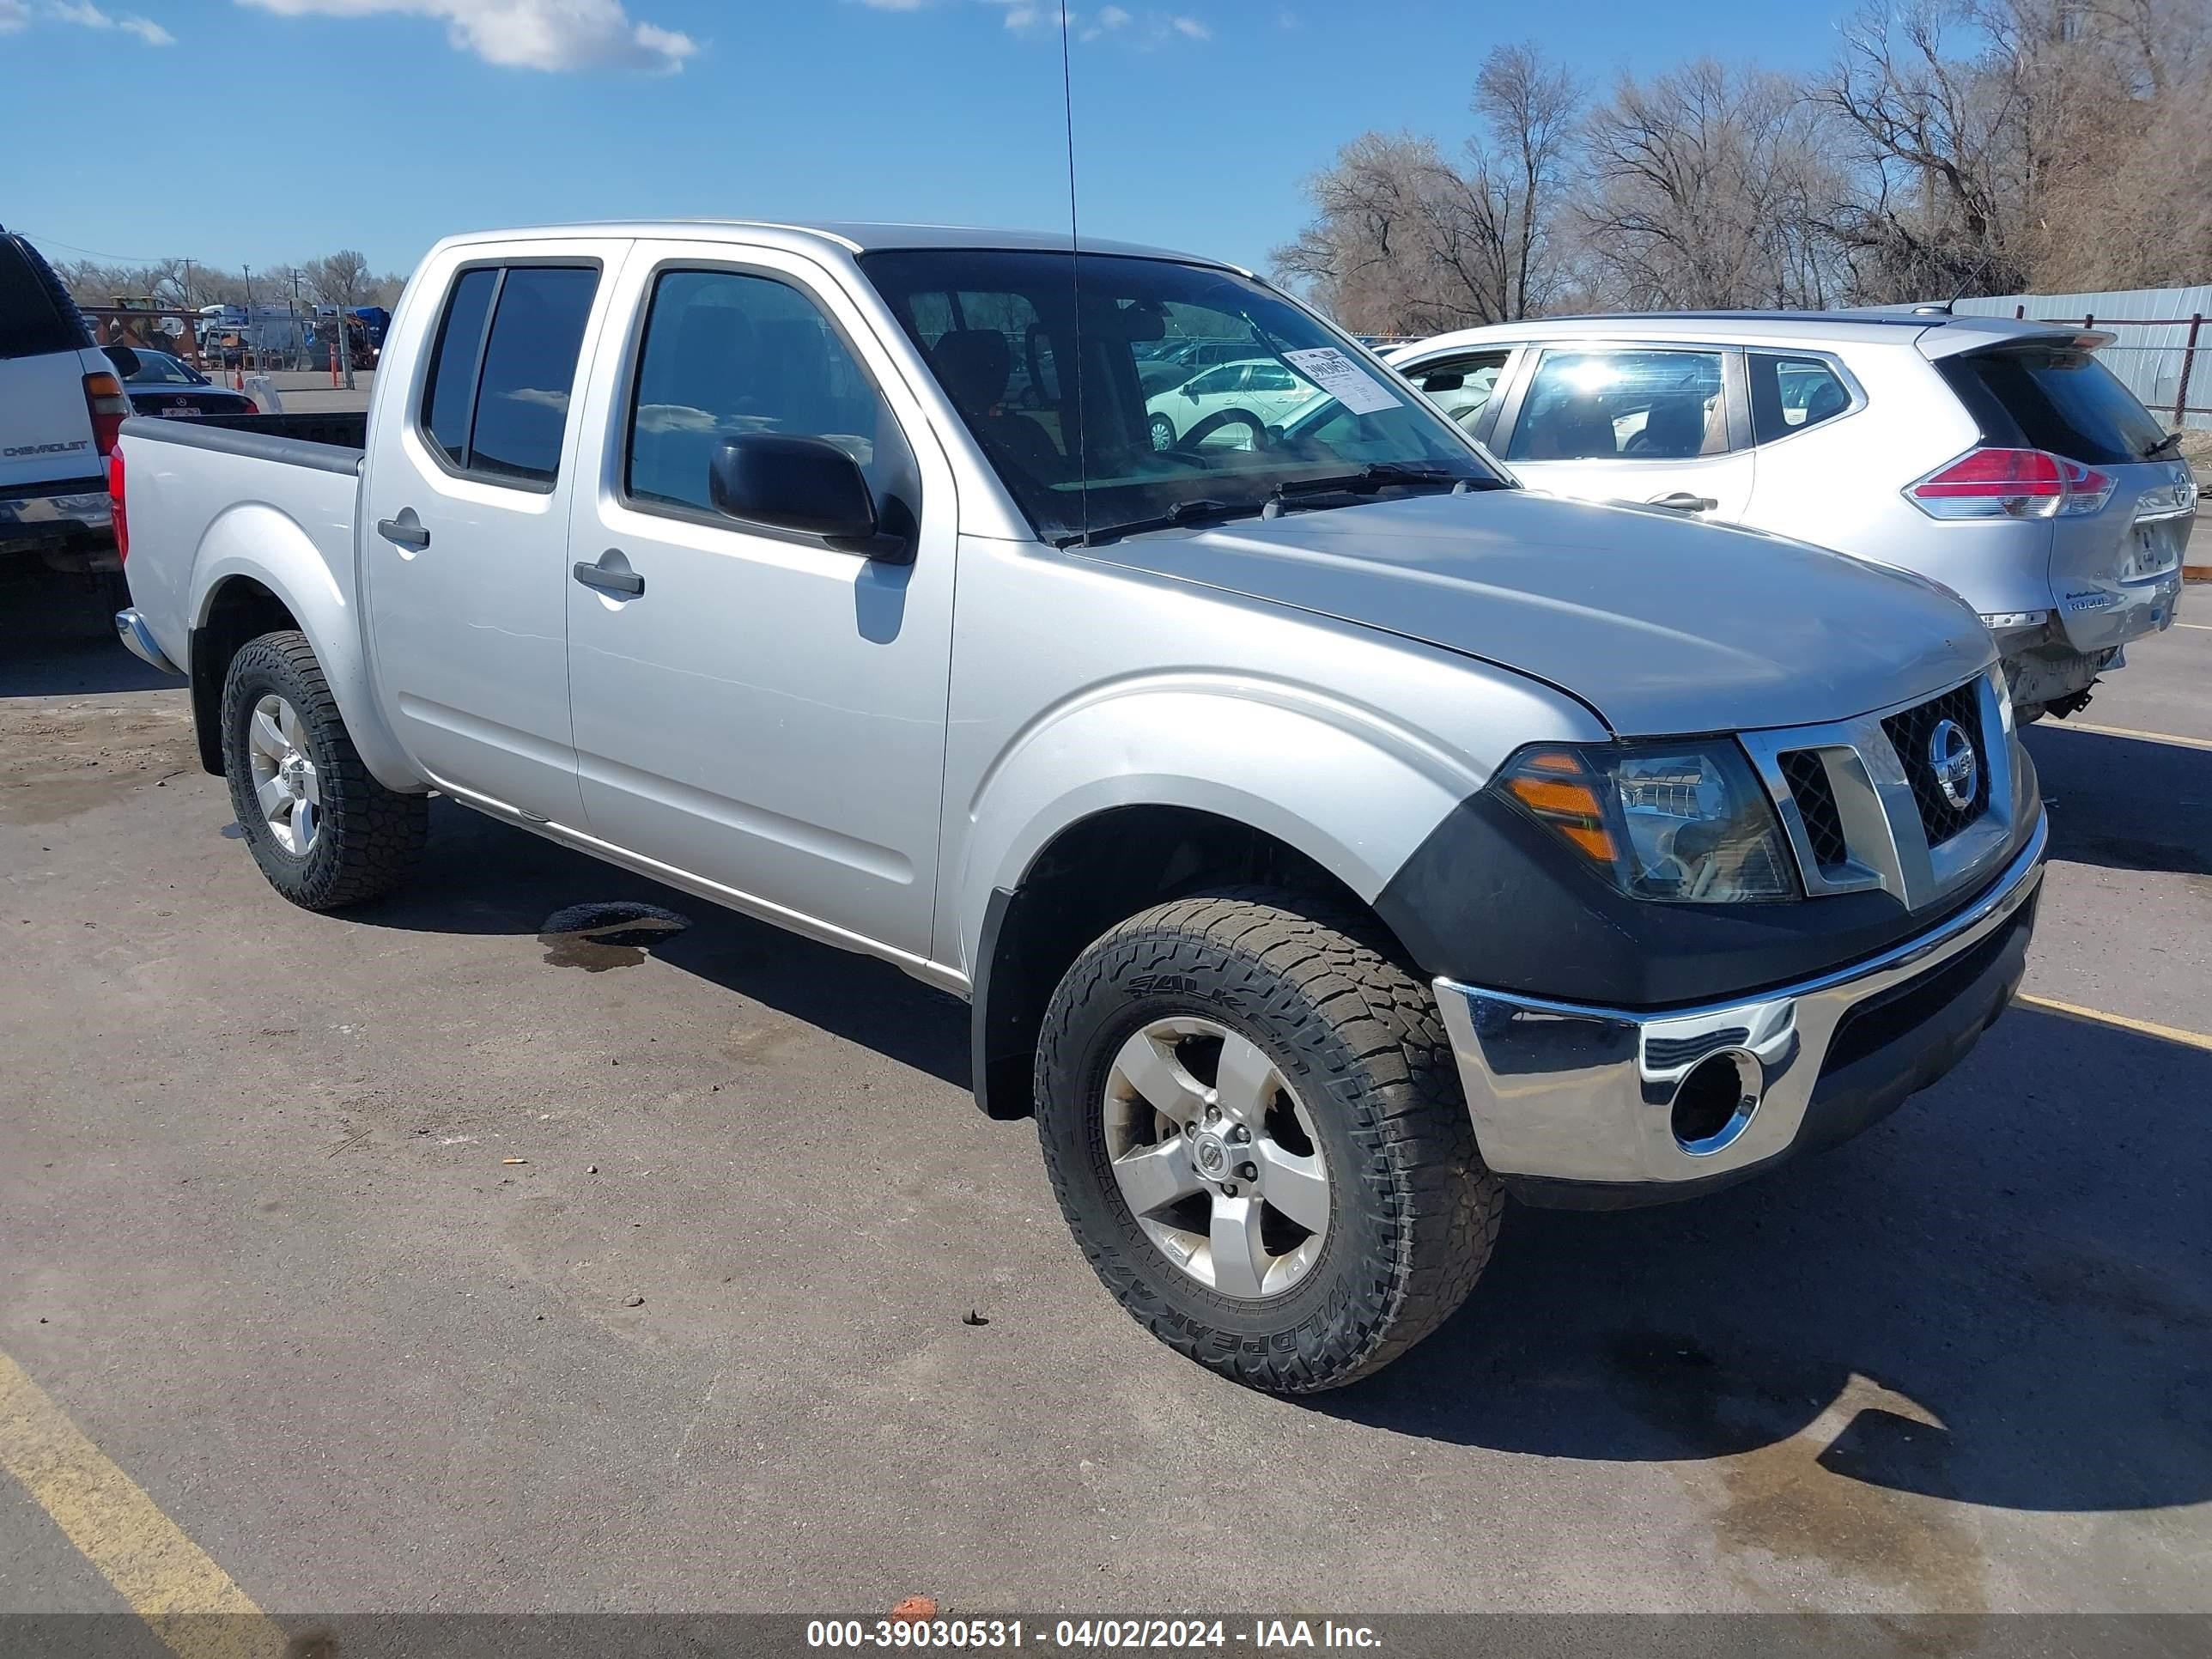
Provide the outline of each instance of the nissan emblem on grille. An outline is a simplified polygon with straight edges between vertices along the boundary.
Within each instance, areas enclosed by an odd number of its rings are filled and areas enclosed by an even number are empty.
[[[1979,763],[1970,736],[1956,720],[1946,718],[1938,722],[1929,735],[1927,752],[1929,767],[1945,802],[1956,811],[1969,811],[1975,799]]]

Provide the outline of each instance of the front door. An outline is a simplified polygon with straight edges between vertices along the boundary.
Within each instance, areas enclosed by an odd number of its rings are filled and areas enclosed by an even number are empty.
[[[381,372],[400,380],[399,415],[379,421],[367,467],[361,532],[369,640],[387,714],[401,743],[427,777],[446,790],[485,798],[540,819],[574,826],[582,820],[570,727],[567,676],[567,517],[580,441],[571,410],[617,244],[546,245],[532,263],[497,260],[424,273],[442,295],[426,356],[387,363]]]
[[[575,495],[567,592],[569,687],[582,794],[592,836],[732,891],[757,908],[924,957],[930,941],[947,698],[956,515],[951,470],[896,369],[854,307],[803,257],[673,242],[640,245],[623,276],[620,313],[635,319],[613,371],[597,378],[588,428],[607,435],[597,476]],[[859,459],[886,527],[902,529],[910,562],[894,562],[802,533],[731,520],[711,505],[708,465],[725,439],[747,431],[825,437]]]
[[[1732,523],[1741,519],[1751,499],[1754,461],[1741,398],[1730,384],[1741,373],[1721,349],[1600,345],[1543,349],[1493,447],[1530,488],[1578,498],[1659,505],[1697,517]]]

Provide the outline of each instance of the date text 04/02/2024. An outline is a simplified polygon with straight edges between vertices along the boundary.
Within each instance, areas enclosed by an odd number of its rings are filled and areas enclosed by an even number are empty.
[[[916,1620],[820,1620],[810,1621],[805,1633],[809,1648],[977,1650],[1033,1647],[1078,1651],[1145,1650],[1195,1652],[1294,1650],[1301,1649],[1369,1650],[1381,1646],[1379,1636],[1370,1626],[1303,1620],[1255,1619],[1242,1629],[1222,1619],[1095,1618],[1031,1622],[1018,1619]]]

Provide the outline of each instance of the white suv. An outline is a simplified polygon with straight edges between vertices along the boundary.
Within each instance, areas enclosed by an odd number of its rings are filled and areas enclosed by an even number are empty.
[[[1534,488],[1582,498],[1638,503],[1784,535],[1925,575],[1966,598],[1997,637],[2014,702],[2025,716],[2075,710],[2128,641],[2171,624],[2197,489],[2166,430],[2092,354],[2111,337],[2049,325],[1928,313],[1626,314],[1552,319],[1462,331],[1389,351],[1385,356]]]
[[[0,555],[36,551],[54,569],[112,572],[120,568],[112,534],[106,468],[121,422],[130,411],[126,394],[112,363],[101,353],[68,292],[35,248],[20,235],[0,231]]]

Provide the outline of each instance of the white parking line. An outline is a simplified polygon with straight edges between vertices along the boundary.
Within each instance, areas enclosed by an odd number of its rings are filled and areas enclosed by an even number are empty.
[[[2212,624],[2180,623],[2177,622],[2172,625],[2194,631],[2212,631]]]
[[[2117,727],[2068,720],[2049,730],[2069,730],[2155,742],[2212,751],[2212,739],[2209,739],[2129,728]]]

